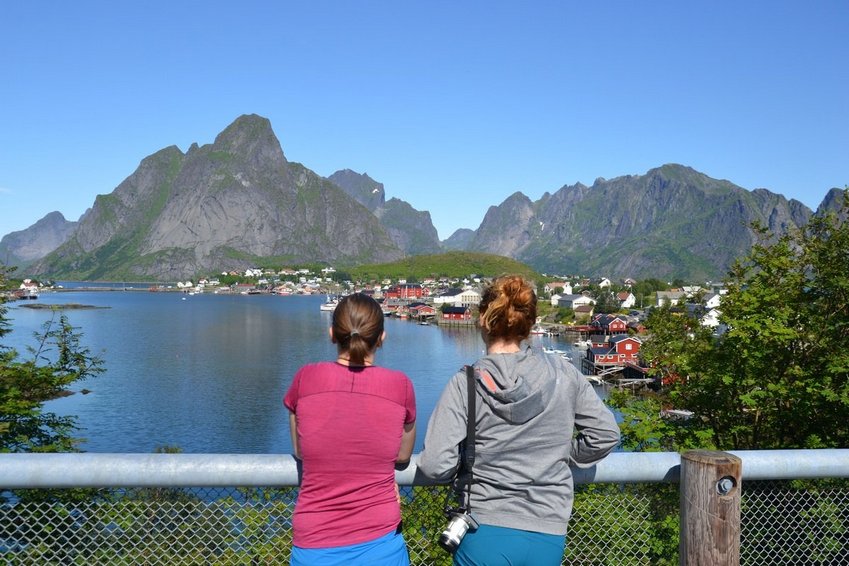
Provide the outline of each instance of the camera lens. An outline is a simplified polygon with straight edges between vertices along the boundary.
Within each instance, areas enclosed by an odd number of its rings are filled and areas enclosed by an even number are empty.
[[[440,536],[439,541],[440,546],[449,552],[454,552],[457,548],[471,525],[466,519],[466,515],[455,515],[451,520],[446,528]]]

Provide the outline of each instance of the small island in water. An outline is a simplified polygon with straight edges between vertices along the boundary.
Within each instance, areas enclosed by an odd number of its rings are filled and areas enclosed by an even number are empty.
[[[87,305],[75,303],[61,304],[27,303],[29,304],[20,305],[25,308],[47,310],[74,309],[107,309],[112,307],[106,306],[101,306]]]

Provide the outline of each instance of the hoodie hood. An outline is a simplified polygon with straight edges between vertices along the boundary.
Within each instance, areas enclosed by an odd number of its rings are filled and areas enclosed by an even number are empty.
[[[559,378],[549,359],[544,353],[526,346],[520,352],[507,354],[491,354],[482,358],[475,364],[478,389],[484,401],[491,407],[493,412],[509,422],[520,424],[527,422],[541,413],[552,400],[557,382]]]

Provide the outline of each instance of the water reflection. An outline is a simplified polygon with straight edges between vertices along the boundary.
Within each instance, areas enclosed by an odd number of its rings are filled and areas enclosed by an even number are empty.
[[[157,446],[174,445],[193,453],[282,453],[291,451],[287,415],[281,400],[296,370],[305,363],[335,358],[335,347],[329,340],[330,314],[318,311],[323,297],[292,297],[133,292],[82,292],[42,293],[39,303],[77,303],[110,308],[66,311],[72,324],[83,332],[83,344],[105,359],[106,372],[95,380],[76,386],[93,391],[49,402],[47,408],[60,414],[77,415],[85,441],[80,448],[94,452],[152,452]],[[474,328],[425,326],[395,319],[386,319],[387,340],[376,356],[376,363],[406,372],[414,383],[418,404],[420,429],[416,450],[420,450],[427,420],[448,378],[465,364],[473,362],[483,353],[483,343]],[[49,311],[32,310],[13,303],[9,311],[14,331],[3,342],[24,352],[24,345],[32,343],[31,334],[52,315]],[[571,346],[552,338],[533,338],[544,346],[570,350]]]

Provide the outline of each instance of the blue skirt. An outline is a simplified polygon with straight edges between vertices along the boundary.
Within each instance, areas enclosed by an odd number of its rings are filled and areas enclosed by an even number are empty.
[[[362,565],[409,566],[409,556],[403,536],[398,531],[393,531],[388,534],[373,540],[352,545],[336,547],[309,549],[292,546],[290,566],[339,566],[348,565],[357,566]]]

